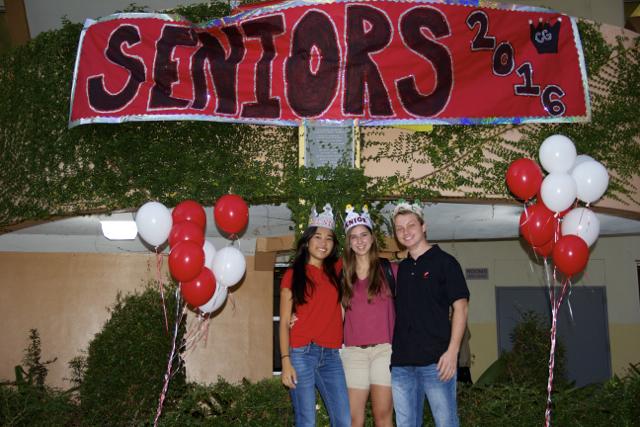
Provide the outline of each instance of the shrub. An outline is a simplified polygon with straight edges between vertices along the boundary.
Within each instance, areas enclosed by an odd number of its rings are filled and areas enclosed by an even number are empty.
[[[521,385],[546,390],[549,372],[548,364],[549,360],[550,343],[549,328],[546,322],[536,313],[532,311],[522,313],[520,322],[516,325],[510,336],[513,346],[511,351],[505,352],[478,378],[476,384],[480,385],[501,384],[510,383],[514,385]],[[560,389],[566,386],[565,369],[566,364],[564,347],[558,338],[556,340],[554,370],[554,389]]]
[[[24,367],[20,365],[15,367],[16,378],[14,382],[5,382],[0,385],[0,426],[30,426],[73,425],[77,417],[77,408],[73,402],[69,393],[56,390],[46,386],[45,383],[48,372],[47,364],[53,363],[56,359],[41,361],[41,342],[39,332],[35,329],[30,329],[29,344],[25,351],[23,362]]]
[[[279,379],[267,379],[255,383],[245,380],[236,385],[231,384],[220,377],[215,385],[206,386],[191,384],[180,403],[173,411],[165,413],[160,425],[165,426],[253,426],[257,427],[268,426],[293,426],[293,413],[288,394]],[[322,425],[320,416],[318,425]]]
[[[85,372],[80,380],[80,396],[83,424],[95,426],[100,425],[129,426],[138,425],[153,419],[162,387],[172,340],[172,330],[166,331],[164,315],[158,290],[150,284],[142,293],[136,293],[125,296],[118,295],[117,300],[111,311],[111,317],[89,345]],[[185,374],[181,360],[178,356],[174,361],[172,369],[177,371],[171,380],[165,406],[170,406],[172,401],[182,393],[185,382]],[[165,300],[169,326],[174,324],[176,308],[176,299],[171,297],[172,293],[167,290]],[[185,323],[181,323],[177,342],[181,344]]]
[[[603,384],[594,384],[576,389],[570,389],[558,394],[555,406],[558,408],[555,425],[586,425],[599,426],[612,425],[625,427],[640,426],[640,363],[629,366],[627,374],[623,378],[615,377]]]
[[[30,385],[20,387],[4,384],[0,386],[0,425],[16,427],[61,426],[73,426],[80,425],[78,421],[79,417],[78,408],[70,397],[69,393],[46,387],[37,387]]]

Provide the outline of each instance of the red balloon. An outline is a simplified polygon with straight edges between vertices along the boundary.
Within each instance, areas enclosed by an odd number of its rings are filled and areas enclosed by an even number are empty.
[[[173,209],[172,214],[173,224],[188,221],[197,224],[204,231],[206,227],[206,213],[204,208],[197,202],[193,200],[186,200],[181,202]]]
[[[214,209],[214,218],[217,225],[222,231],[228,234],[237,234],[246,228],[249,216],[248,207],[244,200],[238,195],[229,194],[221,197],[216,203]]]
[[[533,246],[533,249],[536,254],[545,258],[552,254],[553,249],[555,245],[554,239],[553,238],[544,244],[539,246]]]
[[[180,285],[180,290],[182,295],[186,302],[195,307],[201,306],[209,301],[212,297],[216,289],[216,281],[213,273],[209,268],[204,267],[198,276],[193,280],[186,282],[182,282]]]
[[[555,245],[553,249],[553,260],[555,265],[566,277],[570,277],[582,271],[587,265],[589,254],[589,250],[587,245],[583,239],[574,235],[567,235],[561,237]]]
[[[205,238],[203,229],[195,223],[187,221],[185,221],[178,223],[174,222],[169,235],[169,243],[170,247],[173,247],[182,241],[191,241],[202,246],[204,243]]]
[[[520,232],[527,242],[536,247],[542,246],[554,237],[554,234],[557,228],[557,218],[554,217],[554,213],[541,203],[537,203],[528,207],[520,216]]]
[[[187,282],[196,278],[200,273],[204,266],[204,251],[202,246],[190,241],[182,241],[172,248],[169,255],[169,269],[173,277],[180,282]]]
[[[516,197],[522,200],[528,200],[538,193],[541,185],[543,177],[540,167],[532,159],[522,158],[512,162],[508,168],[506,175],[506,182],[509,189]]]

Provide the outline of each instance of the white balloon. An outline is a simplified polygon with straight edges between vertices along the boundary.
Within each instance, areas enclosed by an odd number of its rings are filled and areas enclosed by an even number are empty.
[[[171,231],[173,221],[170,211],[162,204],[158,202],[147,202],[136,212],[135,220],[139,235],[146,242],[150,245],[156,247],[160,245],[166,241]]]
[[[216,249],[214,245],[209,241],[205,240],[203,245],[203,249],[205,254],[205,259],[204,266],[208,268],[213,271],[213,260],[216,253]]]
[[[217,281],[225,286],[230,287],[238,283],[242,278],[246,269],[246,262],[242,253],[236,248],[231,246],[227,246],[216,253],[213,262],[213,271]]]
[[[226,299],[228,294],[228,290],[226,286],[217,283],[216,291],[209,301],[205,304],[199,307],[199,310],[204,313],[211,313],[215,311],[222,306]]]
[[[577,155],[577,156],[573,166],[569,171],[568,173],[571,174],[574,169],[579,165],[588,161],[596,161],[591,156],[583,154],[582,154]]]
[[[609,176],[605,166],[594,160],[585,162],[575,167],[571,175],[575,180],[577,187],[577,197],[585,203],[591,203],[601,198],[608,186],[609,180]]]
[[[551,173],[545,177],[541,185],[540,194],[543,202],[552,212],[560,212],[570,207],[576,198],[577,190],[576,184],[573,178],[568,173]]]
[[[561,135],[552,135],[544,140],[539,149],[539,160],[545,170],[550,173],[555,173],[568,172],[573,166],[576,159],[576,150],[575,146],[571,140],[565,136]]]
[[[572,210],[563,217],[561,229],[562,235],[575,235],[583,239],[588,246],[592,246],[598,238],[600,229],[600,222],[594,212],[586,208],[577,208]]]

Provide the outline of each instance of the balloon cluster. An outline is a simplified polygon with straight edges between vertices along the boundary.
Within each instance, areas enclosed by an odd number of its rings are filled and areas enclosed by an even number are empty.
[[[170,249],[169,256],[169,272],[180,284],[180,292],[186,302],[204,314],[216,311],[226,300],[229,287],[233,286],[241,280],[246,270],[246,262],[242,253],[235,247],[229,246],[217,251],[213,244],[205,239],[206,215],[204,208],[197,201],[187,200],[178,204],[171,212],[160,202],[147,202],[136,213],[136,223],[141,239],[157,249],[168,240]],[[233,239],[237,239],[238,233],[245,229],[248,223],[248,207],[242,198],[236,195],[225,195],[218,200],[214,209],[214,219],[218,228]]]
[[[531,159],[521,158],[511,163],[506,173],[506,183],[512,194],[525,202],[525,209],[520,218],[520,232],[525,240],[531,245],[535,253],[545,258],[551,255],[556,268],[568,278],[582,271],[587,265],[590,247],[597,239],[600,229],[599,219],[589,208],[590,204],[601,198],[607,188],[609,180],[608,172],[603,165],[587,155],[577,155],[575,146],[570,139],[562,135],[551,135],[541,145],[539,151],[540,164],[549,173],[545,178],[538,164]],[[577,201],[585,202],[586,207],[578,207]]]

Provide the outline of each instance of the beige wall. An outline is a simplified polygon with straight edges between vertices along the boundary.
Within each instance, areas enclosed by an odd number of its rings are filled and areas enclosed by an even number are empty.
[[[58,357],[50,367],[48,383],[62,388],[70,386],[64,379],[69,377],[67,362],[86,348],[93,335],[99,331],[108,317],[107,307],[112,306],[119,290],[125,293],[144,286],[149,280],[157,277],[155,255],[148,254],[0,253],[0,269],[3,273],[0,279],[0,323],[2,327],[2,345],[0,349],[0,379],[14,379],[14,366],[21,363],[24,350],[27,346],[29,329],[38,328],[42,342],[42,361]],[[197,346],[189,353],[187,368],[189,378],[204,382],[214,382],[219,375],[233,381],[245,378],[256,380],[271,376],[272,328],[272,273],[253,272],[253,257],[247,257],[247,274],[244,282],[234,287],[226,304],[208,324],[209,338],[200,340]]]
[[[543,271],[541,265],[529,257],[519,241],[494,241],[492,242],[464,242],[442,243],[441,247],[456,256],[464,268],[488,268],[490,280],[469,280],[468,284],[471,294],[469,314],[469,325],[472,336],[471,351],[475,356],[472,372],[473,377],[477,378],[498,356],[496,316],[495,286],[544,286]],[[626,237],[601,237],[592,249],[587,268],[582,276],[573,286],[593,285],[606,287],[606,292],[612,369],[614,373],[623,374],[630,364],[640,362],[640,300],[636,264],[640,258],[640,236],[628,236]]]
[[[12,47],[23,45],[30,39],[29,29],[23,0],[4,0],[5,12],[0,14],[0,52]]]
[[[186,358],[188,379],[204,383],[215,383],[219,375],[234,383],[244,378],[256,381],[272,376],[273,324],[273,271],[256,271],[250,270],[245,278],[244,282],[234,288],[224,307],[209,322],[209,333],[205,340],[201,340],[196,349],[188,354]],[[252,260],[248,259],[248,267],[253,265]]]
[[[0,348],[0,379],[14,379],[13,367],[21,362],[30,328],[38,328],[42,338],[43,360],[59,357],[50,368],[49,383],[61,387],[69,387],[67,362],[85,348],[94,334],[99,331],[108,316],[107,307],[112,305],[119,290],[126,292],[142,286],[150,279],[156,277],[155,256],[150,254],[61,254],[0,253],[0,290],[0,320],[3,344]],[[219,375],[233,382],[244,378],[255,380],[271,376],[273,280],[271,271],[255,271],[253,257],[247,257],[247,274],[245,280],[234,288],[225,306],[208,323],[208,333],[187,356],[187,370],[189,379],[205,383],[215,382]],[[527,254],[518,241],[491,241],[487,242],[447,242],[440,245],[458,258],[464,268],[484,267],[489,269],[489,280],[470,280],[471,301],[469,315],[469,324],[472,335],[471,348],[474,358],[472,373],[475,379],[497,358],[495,286],[543,286],[542,269]],[[606,285],[606,291],[612,367],[615,373],[622,374],[629,364],[640,361],[640,303],[636,263],[640,258],[640,236],[601,237],[593,249],[586,272],[574,286],[589,285]],[[192,315],[189,330],[206,326],[194,324]]]
[[[148,279],[154,277],[155,262],[151,256],[102,254],[50,254],[0,253],[0,287],[2,294],[0,301],[0,323],[2,327],[2,345],[0,349],[0,379],[14,379],[14,365],[21,363],[23,352],[28,344],[28,333],[31,328],[38,329],[42,343],[42,360],[58,357],[57,361],[49,367],[49,381],[52,385],[67,386],[62,379],[68,377],[67,362],[80,353],[95,333],[99,331],[108,317],[107,307],[112,305],[119,290],[126,292],[144,284]]]
[[[534,6],[542,6],[562,12],[572,16],[593,20],[602,23],[606,23],[622,27],[624,27],[624,4],[623,0],[511,0],[510,3]]]

